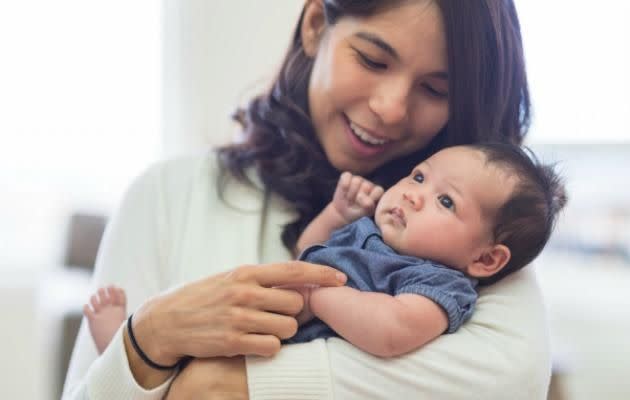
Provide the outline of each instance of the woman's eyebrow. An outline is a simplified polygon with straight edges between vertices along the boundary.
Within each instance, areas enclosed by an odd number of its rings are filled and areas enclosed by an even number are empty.
[[[395,49],[381,38],[375,34],[367,32],[362,31],[355,33],[354,37],[355,36],[369,42],[385,51],[396,60],[400,60],[399,56]]]
[[[444,80],[448,80],[448,73],[439,71],[441,72],[436,72],[429,74],[430,76],[435,78]]]

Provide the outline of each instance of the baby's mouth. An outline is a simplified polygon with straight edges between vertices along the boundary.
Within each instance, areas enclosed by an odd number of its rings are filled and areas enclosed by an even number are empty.
[[[395,207],[390,210],[390,213],[394,218],[397,221],[404,227],[406,227],[406,223],[405,214],[401,207]]]

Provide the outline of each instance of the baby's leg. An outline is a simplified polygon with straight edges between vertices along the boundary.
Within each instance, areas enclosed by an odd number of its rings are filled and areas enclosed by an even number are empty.
[[[84,305],[83,312],[88,321],[89,328],[99,354],[102,354],[109,343],[120,326],[126,320],[126,296],[123,290],[112,286],[105,288],[100,288],[97,293],[91,296],[90,304]]]

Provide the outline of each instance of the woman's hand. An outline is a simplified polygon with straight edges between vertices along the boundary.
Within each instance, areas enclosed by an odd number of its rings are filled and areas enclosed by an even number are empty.
[[[277,288],[279,286],[312,284],[322,286],[337,286],[345,284],[345,276],[333,268],[297,261],[256,266],[242,266],[232,271],[212,276],[186,285],[151,299],[134,314],[133,329],[139,345],[153,362],[170,366],[186,355],[201,358],[254,354],[264,356],[271,356],[280,349],[280,340],[294,336],[298,326],[295,317],[303,307],[303,297],[293,290]],[[134,365],[130,365],[135,377]],[[144,368],[136,364],[135,368]],[[127,349],[128,354],[134,349]]]
[[[296,291],[302,295],[303,301],[303,307],[301,311],[295,317],[297,321],[299,326],[300,326],[314,318],[314,315],[311,309],[310,304],[310,300],[312,292],[316,288],[304,286],[291,288]]]
[[[221,357],[210,359],[193,359],[180,373],[173,382],[165,399],[185,400],[189,399],[212,400],[220,399],[239,400],[248,400],[248,390],[245,363],[243,356],[229,358]]]

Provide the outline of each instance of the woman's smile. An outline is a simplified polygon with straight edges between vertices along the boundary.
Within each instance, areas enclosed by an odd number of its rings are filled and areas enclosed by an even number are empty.
[[[360,156],[365,157],[374,157],[387,151],[392,146],[393,142],[392,140],[382,139],[370,133],[353,122],[346,117],[345,119],[345,130],[352,150]]]

